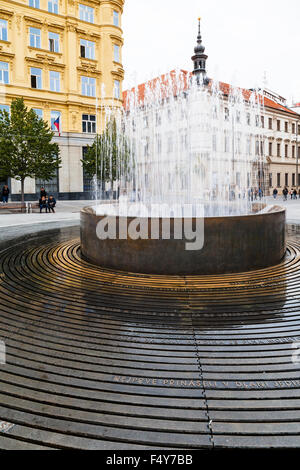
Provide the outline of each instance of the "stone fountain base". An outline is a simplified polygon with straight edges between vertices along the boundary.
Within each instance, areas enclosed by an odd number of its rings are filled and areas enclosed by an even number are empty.
[[[202,220],[204,231],[204,243],[202,249],[188,251],[185,245],[191,241],[186,239],[174,240],[174,223],[175,219],[171,219],[170,228],[170,239],[165,239],[163,219],[159,218],[159,232],[158,239],[99,239],[97,235],[97,226],[103,219],[105,215],[96,215],[92,208],[86,208],[81,211],[81,251],[84,258],[97,265],[104,267],[128,272],[164,275],[204,275],[234,273],[243,272],[272,266],[280,263],[286,252],[286,239],[285,235],[286,213],[284,208],[277,206],[267,206],[260,204],[253,204],[253,214],[244,216],[207,217]],[[134,219],[116,216],[117,234],[121,224],[129,225]],[[146,219],[147,227],[151,234],[151,219]],[[198,221],[193,219],[194,224]]]

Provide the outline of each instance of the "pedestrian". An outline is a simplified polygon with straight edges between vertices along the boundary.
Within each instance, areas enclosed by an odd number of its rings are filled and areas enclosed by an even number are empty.
[[[263,196],[263,192],[261,188],[260,187],[258,192],[259,196],[260,201],[261,200]]]
[[[277,188],[276,187],[273,191],[273,196],[275,200],[277,198],[278,192]]]
[[[8,203],[8,199],[10,191],[9,190],[8,186],[7,185],[4,185],[3,189],[2,187],[2,202],[4,203]]]
[[[48,207],[47,200],[45,196],[42,196],[39,200],[40,213],[42,213],[42,209],[45,209],[47,214],[48,211]]]
[[[45,197],[45,198],[47,197],[47,193],[44,187],[42,187],[40,191],[40,198]]]
[[[47,202],[49,213],[52,211],[54,214],[55,212],[56,201],[55,199],[51,194],[48,199],[48,204]]]
[[[254,194],[254,200],[257,200],[258,193],[258,189],[256,187]]]
[[[288,190],[285,186],[282,192],[283,193],[283,197],[284,201],[287,201],[288,191]]]
[[[293,191],[293,197],[296,201],[297,199],[297,191],[295,188]]]

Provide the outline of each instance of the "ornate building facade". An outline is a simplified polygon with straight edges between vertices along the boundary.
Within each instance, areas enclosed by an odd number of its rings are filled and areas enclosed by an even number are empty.
[[[91,189],[89,179],[84,176],[81,163],[84,148],[93,142],[96,131],[100,132],[103,126],[102,106],[122,107],[122,82],[125,74],[122,65],[122,47],[123,43],[121,24],[124,0],[0,0],[0,107],[8,110],[12,99],[23,96],[27,106],[34,109],[40,117],[49,122],[55,134],[55,140],[60,146],[62,165],[55,180],[49,183],[27,179],[25,183],[26,199],[35,199],[40,187],[45,184],[54,193],[62,199],[87,198]],[[18,199],[20,192],[19,182],[10,180],[12,199]],[[59,123],[59,129],[54,125],[55,121]]]

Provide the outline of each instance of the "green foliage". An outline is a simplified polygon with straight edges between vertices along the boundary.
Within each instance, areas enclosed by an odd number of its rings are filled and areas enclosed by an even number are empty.
[[[116,121],[117,120],[113,119],[107,124],[105,131],[101,134],[96,136],[92,146],[88,147],[87,153],[82,161],[82,163],[85,173],[90,177],[97,175],[97,180],[103,183],[117,181],[122,177],[126,178],[129,171],[129,166],[130,152],[129,145],[126,138],[118,131]]]
[[[36,178],[41,178],[47,181],[51,180],[55,175],[58,168],[61,163],[59,156],[59,148],[57,144],[52,142],[54,134],[49,127],[48,123],[39,118],[32,109],[28,110],[24,103],[23,98],[18,98],[12,102],[10,115],[5,111],[0,111],[0,174],[6,177],[11,177],[21,181],[22,191],[22,200],[24,200],[24,181],[27,177]]]

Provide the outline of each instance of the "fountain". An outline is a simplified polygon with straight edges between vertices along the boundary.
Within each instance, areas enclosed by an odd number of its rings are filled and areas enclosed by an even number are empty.
[[[265,199],[264,158],[262,129],[263,101],[260,93],[231,88],[211,81],[201,83],[188,73],[182,71],[163,76],[127,93],[124,110],[115,115],[118,153],[116,173],[119,186],[119,200],[84,209],[81,214],[81,242],[82,254],[89,260],[101,266],[126,271],[154,274],[218,274],[248,271],[254,269],[267,267],[279,263],[285,254],[285,210],[276,206],[267,206]],[[111,110],[107,110],[107,122],[111,117]]]

